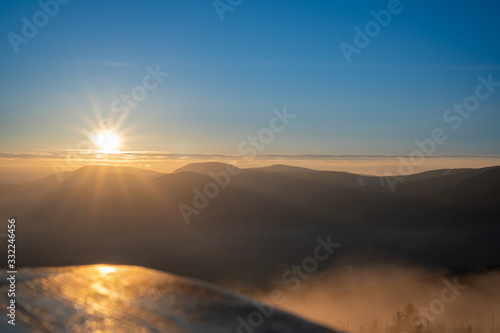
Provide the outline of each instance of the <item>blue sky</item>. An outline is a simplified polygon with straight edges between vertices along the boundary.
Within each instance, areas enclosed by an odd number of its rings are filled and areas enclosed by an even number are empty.
[[[427,138],[435,127],[445,128],[449,137],[447,144],[439,146],[438,154],[474,155],[500,155],[500,89],[489,98],[454,132],[442,119],[445,110],[473,93],[478,83],[477,77],[491,74],[500,82],[499,3],[495,1],[461,1],[447,2],[401,0],[402,10],[348,64],[338,45],[342,42],[353,44],[355,26],[362,28],[372,19],[369,11],[386,9],[389,1],[283,1],[245,0],[221,21],[211,1],[93,1],[73,0],[59,8],[59,12],[26,44],[21,44],[16,55],[6,35],[10,32],[21,34],[23,15],[31,20],[40,7],[37,1],[20,0],[0,2],[0,65],[1,69],[0,150],[28,152],[48,149],[75,148],[84,137],[77,129],[90,129],[83,116],[93,119],[95,110],[106,116],[113,100],[140,84],[147,73],[146,66],[159,67],[170,74],[123,122],[123,149],[138,151],[161,151],[191,154],[234,154],[239,143],[268,124],[274,108],[286,107],[298,117],[265,148],[267,154],[407,154],[415,148],[414,140]]]

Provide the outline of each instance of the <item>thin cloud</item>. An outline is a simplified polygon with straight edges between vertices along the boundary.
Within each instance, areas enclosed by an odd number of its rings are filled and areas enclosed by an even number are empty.
[[[105,156],[109,158],[120,160],[147,160],[154,159],[158,160],[165,159],[183,159],[187,158],[211,160],[212,159],[239,159],[248,158],[247,156],[230,154],[208,154],[186,153],[179,153],[155,151],[123,151],[116,153],[103,153],[102,151],[92,150],[58,149],[60,150],[37,152],[0,152],[0,159],[59,159],[64,158],[68,155],[80,155],[81,159],[90,158],[90,159]],[[347,159],[351,160],[356,159],[362,160],[369,159],[395,159],[409,157],[406,155],[363,155],[343,154],[325,155],[303,154],[268,154],[264,155],[256,155],[254,159],[261,160],[325,160],[338,160]],[[500,159],[500,156],[490,155],[431,155],[426,158],[485,158]]]

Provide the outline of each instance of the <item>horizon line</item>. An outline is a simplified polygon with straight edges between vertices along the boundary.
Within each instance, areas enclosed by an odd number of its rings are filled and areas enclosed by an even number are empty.
[[[98,150],[58,149],[50,150],[36,149],[41,152],[5,151],[0,151],[0,159],[47,159],[47,160],[64,158],[69,155],[76,154],[83,156],[88,155],[87,158],[79,158],[78,160],[83,161],[87,160],[92,161],[93,158],[100,157],[107,157],[107,161],[110,157],[114,157],[118,160],[140,161],[142,156],[142,158],[153,157],[157,160],[162,157],[171,159],[180,158],[216,158],[239,159],[249,159],[248,155],[216,153],[182,153],[163,151],[137,150],[125,151],[117,151],[113,152]],[[251,155],[252,159],[270,159],[274,158],[281,159],[332,159],[355,158],[407,158],[410,154],[299,154],[261,154]],[[500,155],[456,154],[432,154],[424,156],[427,158],[492,158],[490,159],[500,158]]]

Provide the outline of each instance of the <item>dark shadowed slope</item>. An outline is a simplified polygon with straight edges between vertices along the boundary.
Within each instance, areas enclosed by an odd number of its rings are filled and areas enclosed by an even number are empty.
[[[500,211],[500,167],[432,172],[409,176],[391,192],[386,178],[360,176],[342,172],[329,172],[282,166],[242,170],[238,175],[229,177],[228,182],[214,198],[205,198],[206,204],[190,216],[188,225],[179,210],[180,203],[194,207],[193,199],[209,184],[216,182],[210,174],[211,170],[222,180],[226,164],[194,164],[182,171],[163,175],[132,168],[89,166],[68,174],[62,183],[49,178],[37,183],[0,187],[0,197],[10,199],[0,203],[1,216],[17,218],[18,259],[21,266],[53,266],[107,262],[115,264],[139,265],[220,283],[229,280],[251,284],[261,284],[279,277],[291,266],[310,256],[317,243],[316,238],[330,236],[343,246],[318,269],[327,268],[342,256],[353,254],[362,259],[404,260],[431,267],[466,265],[479,268],[500,263],[500,226],[497,221]],[[38,196],[25,196],[32,186]],[[15,191],[24,195],[9,196]]]
[[[197,333],[250,332],[246,325],[252,332],[297,333],[333,333],[334,331],[316,325],[276,309],[265,308],[266,316],[259,310],[263,305],[253,300],[205,283],[139,267],[123,266],[76,266],[67,268],[25,269],[19,271],[16,294],[16,326],[9,325],[6,320],[0,321],[0,332],[144,332]],[[6,312],[8,286],[4,284],[0,290],[1,312]],[[6,313],[1,316],[7,318]]]

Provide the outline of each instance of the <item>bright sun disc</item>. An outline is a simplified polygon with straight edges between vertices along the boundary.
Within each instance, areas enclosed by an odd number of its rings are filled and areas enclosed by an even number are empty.
[[[98,147],[102,150],[107,151],[115,151],[119,148],[120,144],[120,139],[115,133],[107,131],[108,132],[103,132],[99,134],[97,142]]]

